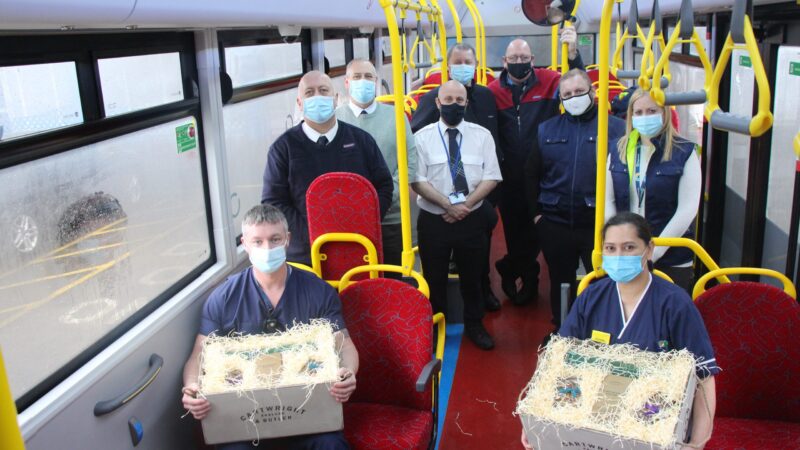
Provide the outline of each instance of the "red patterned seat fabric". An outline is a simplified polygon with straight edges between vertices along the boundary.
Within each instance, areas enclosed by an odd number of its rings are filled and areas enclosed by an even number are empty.
[[[734,282],[715,287],[701,295],[696,302],[708,330],[719,366],[722,370],[715,378],[717,398],[715,426],[711,448],[787,448],[800,449],[800,384],[796,381],[800,370],[800,348],[795,343],[800,330],[800,305],[780,289],[762,283]],[[786,445],[762,447],[760,439],[765,439],[774,444],[779,437]]]
[[[430,412],[388,405],[349,402],[344,405],[345,436],[351,446],[355,450],[391,449],[396,450],[427,449],[431,436],[433,421],[433,417]]]
[[[310,242],[313,243],[316,238],[327,233],[339,232],[356,233],[366,236],[376,247],[379,263],[383,261],[379,201],[375,188],[367,179],[357,174],[342,172],[332,172],[320,176],[312,182],[306,194],[306,201]],[[358,243],[331,242],[322,246],[321,253],[327,254],[327,259],[321,262],[323,280],[338,280],[345,272],[354,267],[367,264],[364,258],[368,251]],[[353,278],[357,280],[368,276],[366,273]]]
[[[415,383],[424,366],[432,359],[432,310],[429,302],[417,289],[401,281],[379,278],[360,281],[350,286],[341,293],[344,320],[350,335],[359,353],[360,364],[357,388],[345,409],[345,433],[355,449],[401,449],[426,448],[430,440],[433,421],[431,387],[420,393],[415,391]]]
[[[800,424],[796,423],[716,417],[712,437],[705,447],[705,450],[777,450],[800,449]]]

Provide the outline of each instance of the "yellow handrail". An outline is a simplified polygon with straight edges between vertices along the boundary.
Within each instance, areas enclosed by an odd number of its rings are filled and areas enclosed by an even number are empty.
[[[800,133],[799,131],[795,137],[794,136],[793,142],[793,146],[794,152],[797,158],[800,159]]]
[[[614,76],[619,78],[618,72],[622,70],[623,66],[622,55],[622,51],[627,40],[638,40],[644,47],[646,40],[646,38],[641,28],[637,22],[636,27],[636,35],[629,35],[628,29],[627,25],[617,44],[613,57],[613,66],[611,67],[611,71]]]
[[[577,295],[580,295],[590,283],[594,280],[606,275],[605,271],[601,268],[590,272],[583,276],[580,281],[577,288]],[[672,283],[675,282],[667,274],[655,268],[652,272],[656,275]]]
[[[452,0],[446,0],[453,22],[455,30],[456,36],[456,42],[461,43],[463,38],[462,33],[462,29],[459,16]],[[431,0],[434,5],[438,6],[438,0]]]
[[[409,95],[402,98],[404,99],[403,106],[405,112],[411,114],[417,109],[418,105],[417,101]],[[375,100],[382,103],[392,103],[394,100],[394,94],[385,94],[387,95],[376,96]],[[417,91],[413,91],[409,94],[413,95]]]
[[[692,297],[695,299],[706,291],[705,286],[710,279],[722,275],[747,274],[753,275],[768,276],[775,278],[781,281],[783,285],[783,289],[785,293],[794,299],[797,298],[796,288],[790,279],[783,274],[774,270],[759,268],[735,267],[714,270],[707,273],[700,278],[695,284]]]
[[[443,355],[445,343],[446,332],[446,328],[445,317],[443,313],[437,313],[433,315],[433,325],[437,327],[437,340],[435,350],[435,357],[441,361],[443,361]]]
[[[358,243],[366,249],[367,253],[364,264],[375,265],[379,264],[378,254],[375,245],[365,236],[355,233],[342,233],[336,232],[334,233],[326,233],[319,236],[315,239],[311,246],[312,271],[319,276],[322,274],[321,261],[326,260],[328,256],[321,253],[321,248],[325,243],[334,242],[347,242]],[[338,286],[338,280],[325,280],[334,287]],[[369,278],[378,278],[377,271],[372,271]]]
[[[476,81],[482,85],[486,85],[486,68],[485,35],[485,31],[482,19],[478,9],[472,0],[464,0],[464,3],[467,7],[471,16],[475,30],[475,34],[476,44],[475,48],[476,52],[476,57],[478,64],[476,68]]]
[[[552,25],[551,28],[551,63],[548,67],[549,70],[558,71],[558,59],[559,29],[559,25]]]
[[[744,27],[743,31],[744,45],[735,43],[732,37],[733,32],[729,33],[713,73],[708,94],[708,101],[705,111],[705,115],[712,127],[726,131],[739,133],[756,137],[760,136],[771,128],[773,121],[773,116],[770,110],[771,96],[769,83],[748,15],[744,15]],[[735,49],[746,50],[749,55],[758,90],[758,107],[756,115],[749,119],[745,116],[738,116],[722,111],[718,103],[719,93],[719,85],[726,70],[731,53]]]
[[[301,263],[288,261],[287,264],[300,269],[303,270],[313,273],[319,277],[321,278],[321,273],[316,272],[313,268],[307,265]]]
[[[654,40],[658,45],[662,55],[665,51],[666,45],[664,39],[662,29],[662,24],[658,0],[654,0],[650,24],[640,65],[640,73],[638,79],[638,83],[641,88],[649,91],[651,87],[651,80],[655,65],[655,54],[653,50]],[[669,59],[666,60],[663,76],[667,83],[671,82],[671,74],[669,68]]]
[[[24,450],[24,443],[18,425],[16,407],[9,386],[1,349],[0,350],[0,448],[7,450]]]
[[[652,239],[655,246],[682,247],[687,248],[693,252],[709,271],[715,271],[721,269],[717,264],[699,243],[692,239],[684,238],[674,238],[656,237]],[[716,278],[721,282],[724,283],[729,283],[731,280],[723,275]]]
[[[566,73],[569,69],[568,48],[568,44],[564,43],[562,44],[561,63],[561,72],[562,74]],[[578,9],[581,0],[576,0],[573,8],[570,13],[570,17],[575,15]],[[564,26],[572,26],[571,20],[564,20]],[[576,32],[576,50],[578,45],[577,38],[577,29]]]
[[[339,292],[343,291],[345,289],[352,283],[350,280],[355,275],[366,272],[375,273],[379,271],[388,272],[400,273],[406,276],[411,276],[418,284],[417,289],[428,299],[430,295],[429,287],[423,276],[417,272],[412,270],[407,275],[404,271],[404,268],[399,266],[386,264],[370,264],[367,265],[355,267],[347,271],[338,281],[337,285]]]

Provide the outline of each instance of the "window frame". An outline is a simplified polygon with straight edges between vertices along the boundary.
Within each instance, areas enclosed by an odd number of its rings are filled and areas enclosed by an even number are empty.
[[[193,32],[130,32],[105,34],[102,39],[97,39],[98,34],[83,33],[0,36],[0,45],[6,50],[0,59],[0,66],[10,66],[75,61],[84,122],[79,124],[0,142],[0,170],[63,153],[95,143],[122,136],[170,122],[183,117],[193,116],[199,130],[204,126],[197,83],[198,75],[196,60],[195,37]],[[152,54],[177,51],[180,55],[184,95],[183,100],[109,117],[103,115],[101,89],[97,62],[98,58]],[[214,239],[208,170],[203,132],[198,135],[198,148],[209,249],[208,257],[130,316],[115,326],[61,367],[53,371],[39,383],[15,400],[17,410],[21,413],[164,304],[217,262],[217,250]]]

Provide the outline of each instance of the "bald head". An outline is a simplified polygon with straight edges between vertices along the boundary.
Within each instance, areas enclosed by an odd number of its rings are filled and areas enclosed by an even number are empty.
[[[457,103],[461,105],[466,105],[467,93],[465,86],[454,80],[449,80],[439,88],[437,99],[439,104],[446,105],[454,103]]]
[[[506,52],[503,58],[504,66],[513,81],[520,82],[528,78],[532,70],[534,57],[528,42],[522,39],[515,39],[508,44]]]
[[[332,82],[330,78],[322,72],[314,70],[307,73],[301,78],[298,87],[298,100],[319,95],[322,96],[334,96],[334,90]]]

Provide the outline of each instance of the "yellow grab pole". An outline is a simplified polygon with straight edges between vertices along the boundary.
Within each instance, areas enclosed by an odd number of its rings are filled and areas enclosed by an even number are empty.
[[[595,236],[594,249],[592,255],[592,266],[597,271],[602,265],[602,228],[605,221],[604,216],[605,210],[606,163],[608,156],[608,118],[609,102],[608,98],[609,76],[609,49],[612,17],[615,0],[604,0],[599,31],[600,46],[599,57],[599,83],[597,96],[598,100],[597,160],[596,179],[596,202],[595,225]]]
[[[449,10],[453,19],[454,26],[456,34],[456,43],[462,43],[463,36],[462,35],[462,30],[460,20],[455,7],[452,0],[446,0]],[[437,7],[439,7],[438,0],[431,0],[433,4]]]
[[[552,70],[558,70],[558,54],[559,36],[558,25],[552,25],[551,28],[551,63],[548,68]]]
[[[466,5],[468,9],[473,22],[473,24],[475,31],[475,48],[476,58],[480,60],[483,53],[482,49],[483,45],[481,31],[481,21],[477,9],[472,1],[473,0],[464,0],[464,4]],[[481,76],[479,72],[477,80],[479,84],[485,84],[481,82]]]
[[[483,20],[479,10],[473,2],[473,7],[475,11],[475,14],[478,19],[478,27],[480,31],[480,42],[481,40],[480,52],[477,56],[480,62],[479,78],[478,83],[485,86],[487,84],[486,47],[486,34]]]
[[[561,65],[561,74],[566,73],[569,69],[568,48],[568,44],[562,44]],[[576,13],[580,4],[580,0],[576,0],[574,7],[570,14],[573,17]],[[568,20],[564,21],[565,26],[570,26],[573,24]],[[578,45],[577,38],[577,29],[576,32],[576,50]]]
[[[0,348],[0,448],[7,450],[24,450],[24,443],[17,422],[17,412],[8,382],[2,355],[2,351]]]

